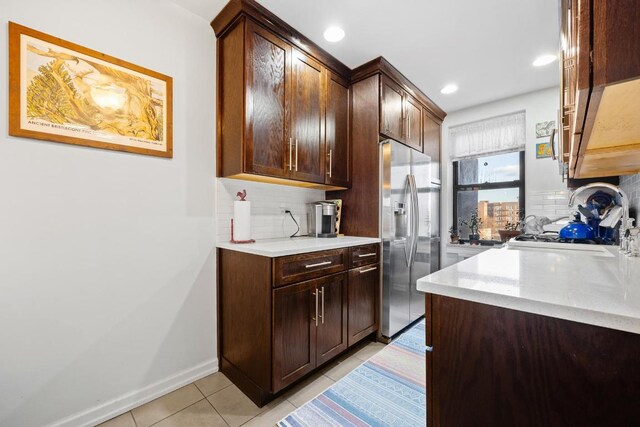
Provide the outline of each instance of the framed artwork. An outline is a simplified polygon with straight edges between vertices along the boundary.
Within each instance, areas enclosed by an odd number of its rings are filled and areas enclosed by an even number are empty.
[[[546,143],[537,143],[536,146],[536,159],[547,158],[548,158],[552,157],[552,153],[551,146],[549,142],[544,142]]]
[[[548,121],[544,122],[536,123],[536,138],[538,138],[547,137],[551,135],[552,131],[555,127],[556,122],[554,121]]]
[[[173,157],[172,138],[172,78],[167,76],[11,22],[9,28],[9,135],[169,158]]]

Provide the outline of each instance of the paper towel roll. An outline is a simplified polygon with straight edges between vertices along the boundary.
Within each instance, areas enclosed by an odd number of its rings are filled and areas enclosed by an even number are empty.
[[[234,238],[236,241],[251,240],[251,202],[247,201],[234,201]]]

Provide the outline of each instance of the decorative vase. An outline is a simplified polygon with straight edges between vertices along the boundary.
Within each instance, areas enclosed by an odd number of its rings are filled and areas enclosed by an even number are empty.
[[[498,230],[502,242],[506,242],[512,238],[517,236],[521,234],[521,230]]]
[[[480,235],[478,234],[470,234],[469,237],[469,241],[471,245],[479,245],[480,243]]]
[[[459,244],[459,235],[450,235],[451,243],[452,244]]]

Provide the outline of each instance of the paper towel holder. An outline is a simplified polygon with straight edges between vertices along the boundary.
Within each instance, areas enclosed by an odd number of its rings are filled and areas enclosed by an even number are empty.
[[[230,243],[237,244],[255,243],[255,241],[254,239],[244,240],[235,240],[234,237],[234,230],[233,219],[231,219],[231,236]]]

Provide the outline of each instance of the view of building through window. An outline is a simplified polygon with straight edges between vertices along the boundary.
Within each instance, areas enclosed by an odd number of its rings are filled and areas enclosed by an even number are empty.
[[[470,233],[468,227],[460,225],[460,220],[469,218],[474,210],[478,208],[478,215],[482,222],[479,228],[480,240],[500,240],[498,230],[506,228],[507,223],[517,223],[520,218],[524,193],[524,183],[521,179],[521,168],[524,163],[522,152],[516,152],[472,159],[467,159],[454,162],[454,168],[457,172],[454,180],[455,222],[459,228],[460,234],[463,239],[467,239]]]

